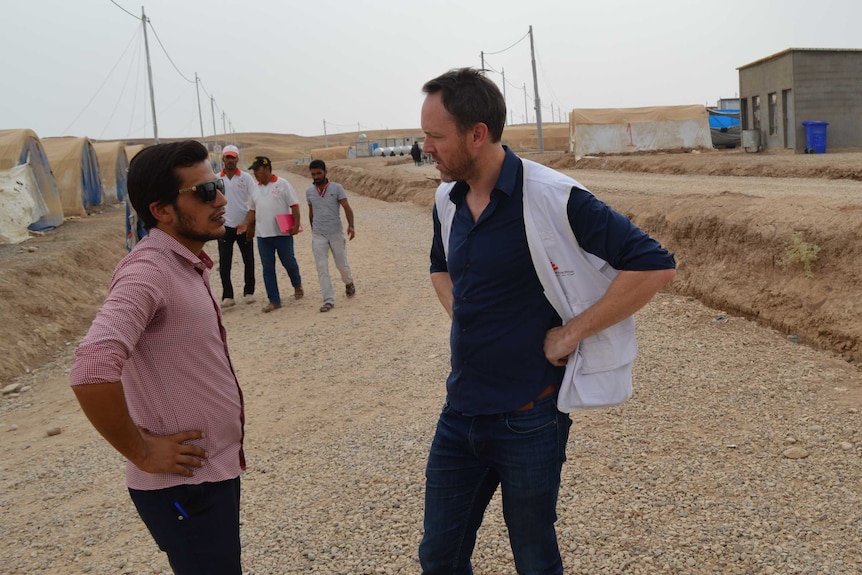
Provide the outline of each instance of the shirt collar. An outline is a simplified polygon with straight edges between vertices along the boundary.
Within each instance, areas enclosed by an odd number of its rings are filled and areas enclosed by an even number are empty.
[[[194,254],[185,246],[168,233],[158,228],[152,228],[147,236],[141,240],[141,244],[172,251],[180,257],[189,262],[192,266],[201,271],[205,268],[212,269],[214,265],[213,260],[203,250],[197,255]]]
[[[503,148],[506,153],[500,173],[493,189],[502,192],[511,197],[514,193],[521,185],[520,177],[521,171],[521,160],[509,147],[504,145]],[[460,204],[469,189],[465,181],[458,181],[450,192],[450,199],[453,203]]]

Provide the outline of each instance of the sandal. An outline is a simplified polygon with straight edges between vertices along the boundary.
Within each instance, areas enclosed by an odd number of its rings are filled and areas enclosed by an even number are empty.
[[[356,291],[355,286],[353,282],[346,284],[346,290],[345,288],[346,295],[349,299],[355,295]]]
[[[322,312],[327,312],[334,308],[334,304],[330,303],[325,303],[324,305],[320,307],[319,311]]]
[[[295,299],[301,299],[304,295],[304,291],[303,289],[300,285],[299,287],[295,287],[294,295]]]

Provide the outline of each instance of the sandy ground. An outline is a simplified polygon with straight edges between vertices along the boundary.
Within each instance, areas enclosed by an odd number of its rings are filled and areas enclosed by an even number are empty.
[[[636,367],[635,398],[618,408],[575,415],[561,490],[558,527],[568,573],[862,573],[862,431],[862,373],[836,350],[822,351],[796,342],[723,306],[710,308],[684,293],[695,285],[716,286],[725,275],[697,285],[697,272],[732,261],[728,220],[742,229],[753,222],[758,233],[739,238],[764,237],[758,218],[770,216],[774,228],[816,225],[796,214],[859,214],[848,207],[862,203],[855,182],[812,180],[646,176],[575,169],[576,177],[671,246],[680,257],[680,291],[662,293],[638,315],[641,355]],[[416,547],[421,536],[424,461],[442,400],[448,357],[448,322],[427,279],[430,216],[420,190],[433,184],[433,172],[406,164],[385,167],[381,161],[361,185],[347,185],[356,215],[357,237],[348,247],[359,293],[348,301],[338,291],[335,310],[322,315],[308,233],[298,237],[297,250],[307,296],[272,314],[261,314],[262,280],[256,305],[239,304],[224,314],[231,352],[247,401],[248,472],[244,477],[242,538],[248,574],[308,573],[417,573]],[[90,427],[67,388],[71,354],[104,294],[111,271],[124,250],[118,249],[119,209],[68,224],[53,235],[0,249],[0,320],[10,328],[4,346],[3,382],[24,386],[0,402],[0,511],[0,573],[162,573],[170,570],[136,516],[123,485],[122,460]],[[477,575],[514,574],[497,498],[492,503],[474,555]],[[837,268],[816,268],[833,290],[849,293]],[[810,280],[799,270],[767,287],[778,298],[783,285]],[[820,232],[829,238],[856,224],[827,219]],[[858,327],[857,301],[845,301],[844,314]],[[735,257],[761,253],[760,245],[749,239]],[[740,287],[743,296],[732,301],[757,300],[761,288]],[[236,254],[234,287],[240,286],[241,268]],[[285,272],[280,272],[283,297],[290,292]],[[290,176],[299,190],[308,180]],[[858,247],[844,246],[852,260]]]

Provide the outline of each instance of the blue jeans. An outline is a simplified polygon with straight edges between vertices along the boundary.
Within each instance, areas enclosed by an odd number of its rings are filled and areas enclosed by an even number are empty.
[[[533,409],[497,415],[468,417],[456,412],[446,403],[439,418],[426,469],[424,535],[419,547],[419,557],[423,575],[472,575],[471,556],[485,511],[497,487],[501,486],[503,511],[517,572],[522,575],[558,575],[564,573],[554,526],[562,465],[564,461],[571,420],[568,415],[557,411],[555,394],[536,402]]]
[[[259,255],[261,260],[262,272],[266,291],[269,302],[280,305],[281,302],[276,275],[275,256],[277,252],[280,261],[287,272],[294,288],[302,286],[299,267],[294,254],[294,238],[288,234],[283,236],[263,237],[257,237]]]
[[[167,554],[171,567],[176,575],[242,575],[239,519],[240,515],[240,477],[230,480],[192,485],[181,485],[169,488],[149,491],[129,489],[130,495],[141,517],[160,549]]]

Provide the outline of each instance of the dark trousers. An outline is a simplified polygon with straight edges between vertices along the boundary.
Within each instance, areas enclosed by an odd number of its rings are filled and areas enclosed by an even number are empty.
[[[196,485],[182,485],[165,489],[148,491],[129,489],[130,496],[144,522],[160,549],[166,553],[175,575],[242,575],[239,530],[240,478],[230,480]]]
[[[247,239],[245,234],[237,234],[236,228],[225,226],[225,235],[218,240],[219,260],[219,271],[223,289],[222,299],[234,298],[234,293],[231,281],[231,274],[234,242],[238,245],[244,265],[244,295],[250,295],[254,293],[255,287],[254,260],[254,242]]]

